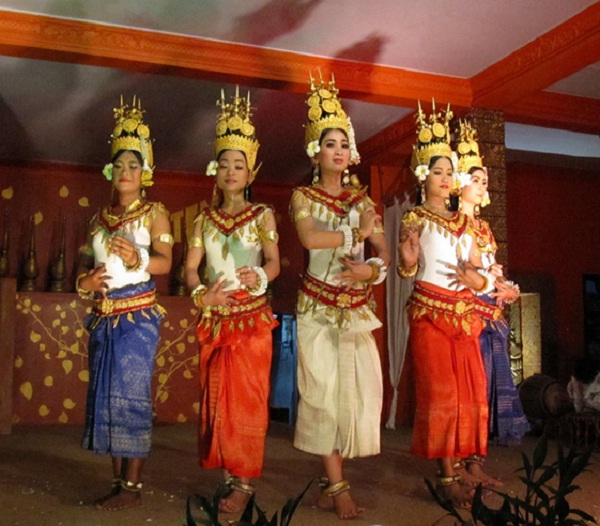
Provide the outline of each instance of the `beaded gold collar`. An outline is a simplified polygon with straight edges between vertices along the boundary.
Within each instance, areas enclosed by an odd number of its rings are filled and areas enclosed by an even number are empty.
[[[206,208],[203,212],[206,218],[211,221],[220,232],[227,236],[231,235],[235,231],[259,216],[268,205],[262,204],[253,204],[238,214],[230,215],[222,210],[214,207]]]
[[[121,229],[126,225],[130,223],[138,220],[143,216],[147,214],[151,211],[153,204],[150,202],[143,202],[137,201],[137,207],[135,202],[128,206],[125,213],[119,216],[112,214],[109,207],[103,208],[99,215],[99,222],[106,231],[112,233]]]
[[[444,228],[454,236],[459,237],[466,231],[469,223],[467,216],[461,213],[455,212],[452,216],[447,218],[435,213],[421,205],[412,209],[417,216],[437,224]]]
[[[310,187],[299,187],[297,190],[301,192],[308,198],[325,206],[340,217],[346,216],[352,207],[361,201],[366,196],[366,188],[358,190],[353,188],[349,189],[345,189],[337,196],[333,196],[320,188]]]

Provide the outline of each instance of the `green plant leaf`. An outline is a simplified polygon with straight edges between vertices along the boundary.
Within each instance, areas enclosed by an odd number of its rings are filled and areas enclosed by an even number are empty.
[[[597,522],[594,517],[590,515],[582,510],[576,509],[571,509],[571,514],[580,516],[580,517],[586,521],[591,522],[595,524],[597,524]]]
[[[548,439],[544,434],[539,441],[533,453],[533,470],[535,471],[540,468],[543,464],[546,458],[547,454],[548,443]]]
[[[288,526],[295,512],[301,501],[304,497],[310,487],[314,482],[319,480],[319,476],[310,481],[302,492],[294,498],[288,500],[282,509],[281,514],[281,522],[280,526]]]

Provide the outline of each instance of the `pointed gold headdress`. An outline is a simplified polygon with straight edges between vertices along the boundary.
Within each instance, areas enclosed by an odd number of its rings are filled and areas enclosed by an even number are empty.
[[[249,183],[253,181],[260,167],[255,168],[258,150],[260,145],[255,136],[255,128],[250,119],[251,115],[250,92],[245,99],[239,96],[239,86],[236,86],[236,91],[231,103],[226,102],[224,90],[221,90],[221,98],[216,102],[221,110],[217,118],[216,131],[216,139],[214,143],[215,160],[222,150],[237,150],[244,153],[250,174]],[[207,171],[207,175],[216,175],[216,160],[210,162]]]
[[[420,101],[418,104],[418,113],[416,114],[417,132],[417,142],[414,147],[411,162],[411,168],[421,182],[424,180],[417,172],[422,171],[421,167],[427,168],[432,157],[441,156],[452,158],[452,152],[450,144],[450,134],[449,123],[453,116],[449,103],[444,115],[436,112],[435,101],[432,101],[432,113],[428,120],[421,108]]]
[[[482,156],[480,156],[479,147],[476,138],[477,132],[468,121],[461,121],[459,123],[459,141],[457,145],[458,165],[458,171],[462,173],[468,173],[471,168],[476,167],[483,168]]]
[[[315,148],[313,144],[318,143],[324,130],[329,129],[341,129],[347,134],[350,145],[350,164],[359,164],[360,156],[357,150],[354,130],[350,118],[342,108],[341,101],[338,97],[339,90],[335,86],[335,80],[332,73],[331,79],[327,84],[321,77],[318,82],[310,75],[310,92],[307,100],[308,108],[308,121],[305,127],[305,147],[308,155],[312,157]]]
[[[142,186],[150,186],[154,184],[152,180],[153,172],[153,158],[152,141],[150,137],[150,128],[143,121],[143,113],[145,113],[141,106],[141,101],[134,96],[131,108],[123,102],[123,97],[121,96],[120,103],[120,107],[114,109],[115,126],[111,135],[111,159],[119,150],[130,150],[139,152],[143,161],[142,182]],[[108,170],[108,164],[104,171],[105,175],[108,179],[107,170],[112,175],[112,166]]]
[[[457,151],[458,161],[457,160],[458,172],[454,185],[454,190],[457,194],[463,188],[471,184],[472,178],[469,172],[474,167],[480,168],[487,173],[487,169],[483,165],[483,161],[480,155],[479,146],[476,140],[476,131],[469,122],[465,120],[459,122]],[[487,190],[479,206],[484,207],[490,204],[490,197]]]

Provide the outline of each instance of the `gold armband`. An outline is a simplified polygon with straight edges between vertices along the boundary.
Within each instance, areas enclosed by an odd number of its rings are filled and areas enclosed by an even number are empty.
[[[188,244],[188,248],[204,248],[204,243],[202,237],[197,236],[193,236],[189,239]]]
[[[269,231],[265,231],[261,232],[260,237],[261,241],[265,243],[277,243],[279,238],[279,236],[276,230],[267,230]]]
[[[166,243],[170,245],[171,247],[174,243],[174,239],[172,235],[168,233],[163,233],[154,238],[154,241],[157,241]]]
[[[295,213],[293,218],[295,222],[299,221],[303,219],[311,216],[309,210],[305,209],[301,209],[296,212]]]
[[[385,234],[385,230],[383,226],[377,226],[373,228],[372,233],[375,234]]]

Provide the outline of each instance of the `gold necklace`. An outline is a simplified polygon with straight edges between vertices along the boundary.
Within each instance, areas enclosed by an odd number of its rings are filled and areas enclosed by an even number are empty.
[[[443,217],[449,217],[452,213],[446,209],[441,209],[430,204],[426,202],[423,205],[426,209],[434,213]]]

